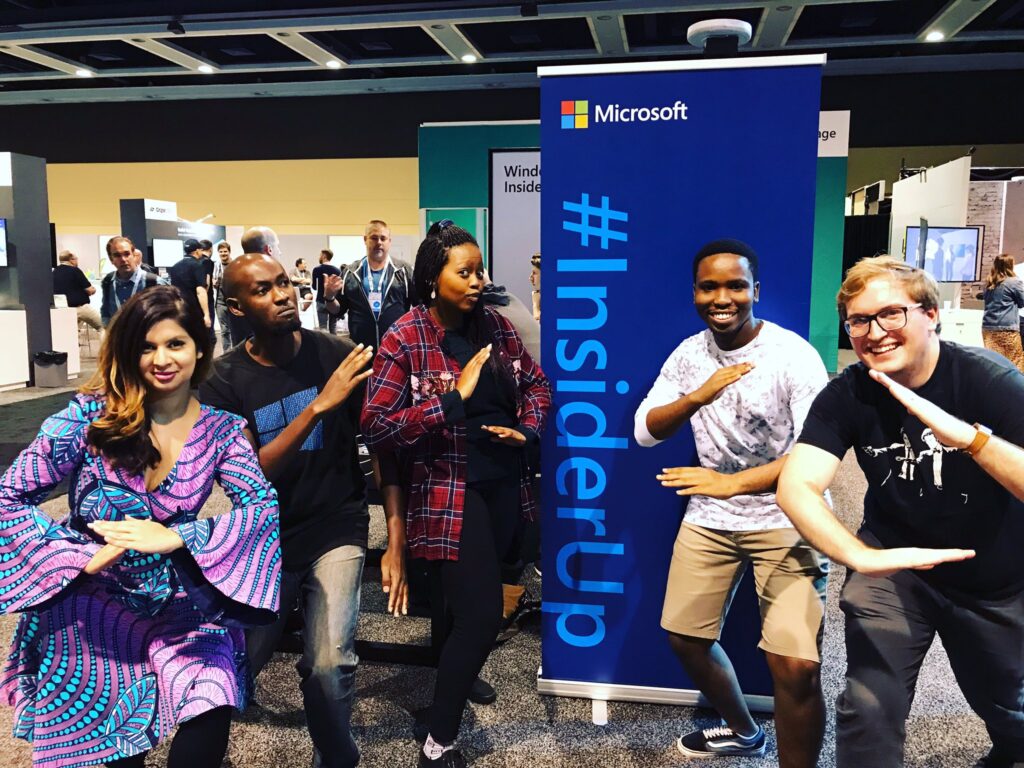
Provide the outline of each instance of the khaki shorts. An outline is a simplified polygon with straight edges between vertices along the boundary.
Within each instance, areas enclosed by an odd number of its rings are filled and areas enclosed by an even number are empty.
[[[682,635],[715,640],[719,638],[730,605],[747,563],[752,563],[762,625],[760,648],[766,652],[818,662],[820,657],[828,560],[814,550],[791,528],[756,531],[720,531],[693,525],[683,521],[675,542],[669,574],[661,624],[668,631]]]

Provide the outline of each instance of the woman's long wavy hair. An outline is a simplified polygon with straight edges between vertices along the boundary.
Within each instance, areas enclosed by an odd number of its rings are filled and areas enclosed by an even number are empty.
[[[470,244],[479,247],[474,237],[467,231],[448,220],[443,220],[432,225],[417,251],[413,273],[413,280],[416,294],[428,309],[436,300],[433,296],[439,276],[447,262],[450,249],[462,245]],[[495,341],[493,330],[484,310],[484,301],[478,301],[474,309],[467,314],[464,330],[467,337],[475,347],[481,348]],[[516,385],[510,362],[496,343],[492,348],[488,363],[494,373],[501,392],[515,403]]]
[[[1012,255],[1008,254],[1000,254],[995,257],[993,261],[986,285],[986,290],[993,290],[1001,284],[1006,279],[1015,277],[1014,268],[1014,259]]]
[[[160,463],[161,456],[150,437],[150,418],[146,408],[147,389],[139,367],[149,330],[162,320],[173,320],[185,330],[196,345],[198,358],[191,382],[194,388],[207,376],[212,358],[210,337],[197,308],[185,301],[177,288],[169,286],[156,286],[131,297],[113,318],[100,349],[97,371],[79,391],[105,398],[104,413],[89,426],[87,441],[113,465],[137,476]]]

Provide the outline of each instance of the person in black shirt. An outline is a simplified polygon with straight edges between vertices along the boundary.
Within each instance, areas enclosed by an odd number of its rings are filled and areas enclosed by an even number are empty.
[[[59,263],[52,273],[54,295],[62,294],[66,297],[68,307],[75,308],[80,323],[85,323],[96,330],[102,332],[103,326],[99,313],[90,305],[90,298],[96,291],[78,265],[77,256],[68,250],[64,250],[58,256]]]
[[[212,329],[211,305],[209,301],[207,272],[202,262],[202,251],[200,242],[194,239],[185,240],[183,258],[169,268],[168,273],[171,284],[179,289],[187,301],[194,301],[202,313],[206,327]]]
[[[960,688],[973,710],[984,720],[994,746],[977,766],[1009,768],[1024,761],[1024,560],[1019,553],[1024,534],[1024,420],[1024,376],[996,353],[939,340],[938,286],[926,272],[889,257],[863,259],[848,272],[838,296],[839,310],[859,361],[833,380],[814,401],[801,435],[782,472],[776,499],[809,543],[849,569],[840,604],[846,616],[847,682],[837,706],[837,768],[896,768],[903,765],[905,725],[921,663],[936,634],[941,638]],[[847,450],[852,447],[868,481],[863,525],[855,537],[834,517],[822,497]]]
[[[312,287],[315,294],[316,309],[319,328],[332,334],[336,333],[336,327],[339,315],[328,312],[325,290],[329,286],[333,289],[331,293],[332,298],[341,286],[340,279],[341,271],[330,263],[333,258],[333,251],[324,248],[320,253],[318,266],[312,270]],[[331,278],[338,278],[338,281],[330,282]]]
[[[199,388],[201,401],[243,416],[248,422],[247,434],[258,452],[261,468],[277,489],[280,504],[283,566],[280,620],[276,624],[248,632],[247,641],[252,672],[257,675],[277,646],[289,611],[298,601],[304,616],[304,652],[298,664],[308,726],[320,765],[349,768],[359,761],[359,751],[349,730],[357,657],[353,651],[362,571],[367,543],[368,513],[365,487],[357,453],[358,422],[372,349],[352,346],[344,340],[300,328],[295,291],[283,267],[270,256],[249,253],[228,264],[221,281],[230,312],[245,316],[254,335],[216,360],[212,377]],[[405,611],[404,519],[390,519],[401,507],[391,493],[398,488],[390,483],[382,489],[393,535],[381,565],[391,589],[389,609]]]

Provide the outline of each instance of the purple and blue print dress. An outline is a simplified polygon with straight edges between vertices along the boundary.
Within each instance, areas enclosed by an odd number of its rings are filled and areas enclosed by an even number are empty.
[[[78,394],[65,410],[45,421],[38,436],[0,480],[0,612],[22,612],[11,649],[0,671],[0,698],[15,708],[14,735],[32,742],[34,765],[49,768],[91,766],[149,751],[180,722],[220,706],[245,707],[250,687],[242,627],[272,621],[278,608],[280,567],[278,501],[242,431],[243,419],[205,406],[169,476],[152,492],[145,490],[144,479],[113,468],[86,448],[87,427],[103,408],[103,399]],[[120,562],[93,576],[82,570],[103,543],[85,526],[93,520],[153,519],[176,530],[186,545],[170,555],[150,555],[128,550]],[[52,488],[69,475],[69,516],[58,524],[37,507]],[[196,518],[217,480],[233,504],[230,513],[202,520]]]

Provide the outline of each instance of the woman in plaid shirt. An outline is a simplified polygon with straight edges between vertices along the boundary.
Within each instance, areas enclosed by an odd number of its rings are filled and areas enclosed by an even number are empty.
[[[432,226],[418,251],[413,275],[417,295],[428,298],[397,321],[382,339],[368,386],[361,427],[370,450],[398,451],[403,457],[408,503],[406,534],[411,557],[428,560],[432,577],[440,581],[453,626],[441,652],[427,738],[418,765],[458,768],[466,762],[454,745],[469,692],[486,659],[502,620],[501,562],[510,549],[521,518],[533,519],[535,508],[526,460],[528,445],[537,439],[552,399],[550,384],[509,321],[479,301],[485,283],[480,247],[469,233],[446,220]]]

